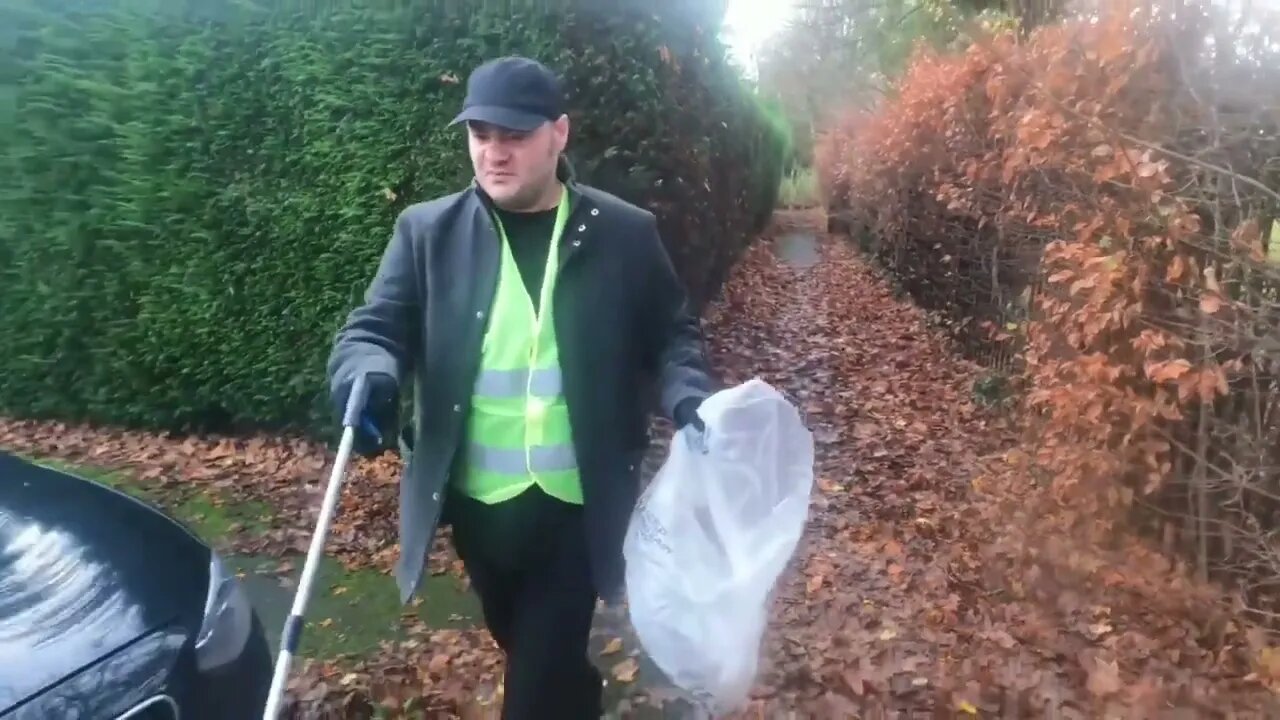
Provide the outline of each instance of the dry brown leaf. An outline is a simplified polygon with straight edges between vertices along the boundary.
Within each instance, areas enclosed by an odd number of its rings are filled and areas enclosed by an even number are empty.
[[[806,592],[811,595],[817,592],[822,586],[824,582],[824,577],[820,574],[814,574],[809,577],[806,584]]]
[[[633,658],[628,658],[613,666],[611,670],[611,674],[614,679],[623,683],[631,683],[635,681],[639,668],[637,661]]]
[[[1119,667],[1115,660],[1104,660],[1099,657],[1094,659],[1086,667],[1088,675],[1087,686],[1090,693],[1098,697],[1107,696],[1118,692],[1122,689]]]
[[[441,652],[432,656],[427,666],[429,671],[433,673],[440,673],[447,669],[452,659],[448,653]]]

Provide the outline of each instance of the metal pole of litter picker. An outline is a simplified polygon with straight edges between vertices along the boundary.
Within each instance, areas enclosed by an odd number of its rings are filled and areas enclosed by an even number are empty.
[[[355,432],[366,402],[368,390],[366,376],[360,375],[355,378],[342,421],[343,431],[320,511],[317,527],[313,535],[291,610],[283,629],[279,651],[263,716],[263,720],[274,720],[278,718],[293,655],[298,647],[304,624],[304,616],[314,580],[324,549],[331,522],[337,506],[355,438]]]

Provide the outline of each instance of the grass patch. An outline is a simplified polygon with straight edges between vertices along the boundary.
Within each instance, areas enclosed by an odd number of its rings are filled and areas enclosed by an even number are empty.
[[[323,557],[305,616],[307,624],[298,651],[300,655],[317,658],[348,654],[362,655],[376,651],[381,642],[409,639],[405,620],[417,620],[429,628],[470,628],[479,626],[481,616],[478,600],[451,576],[430,576],[425,581],[425,597],[416,597],[407,605],[401,606],[397,587],[392,577],[372,569],[348,571],[332,558]],[[276,558],[232,556],[227,561],[241,579],[263,621],[275,651],[279,633],[288,614],[305,556],[290,557],[292,569],[282,576],[277,573],[279,562]]]
[[[182,523],[207,542],[216,544],[217,539],[243,532],[258,534],[266,529],[271,508],[265,503],[244,501],[230,501],[224,497],[193,491],[186,497],[180,498],[160,492],[127,472],[123,471],[67,462],[59,459],[22,456],[30,462],[103,484],[139,499],[160,509]]]
[[[260,534],[266,530],[271,508],[267,504],[255,501],[242,501],[228,502],[222,498],[202,493],[193,493],[190,497],[171,509],[171,513],[207,541],[240,533]]]

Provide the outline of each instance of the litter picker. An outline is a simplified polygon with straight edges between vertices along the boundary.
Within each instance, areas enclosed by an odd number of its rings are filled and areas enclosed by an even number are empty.
[[[284,624],[278,656],[263,716],[263,720],[278,720],[281,705],[293,655],[297,650],[304,624],[304,616],[314,580],[324,549],[332,518],[335,513],[355,438],[356,427],[360,423],[368,392],[366,376],[362,374],[355,378],[344,412],[342,423],[343,429],[337,454],[323,500],[316,529],[311,541],[289,617]],[[376,429],[366,423],[365,427],[376,435]]]

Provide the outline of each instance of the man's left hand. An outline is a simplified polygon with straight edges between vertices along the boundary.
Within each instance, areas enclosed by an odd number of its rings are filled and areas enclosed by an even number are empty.
[[[701,398],[685,398],[676,406],[673,419],[678,431],[686,426],[692,426],[698,433],[705,433],[706,429],[703,421],[697,411],[701,404]]]

